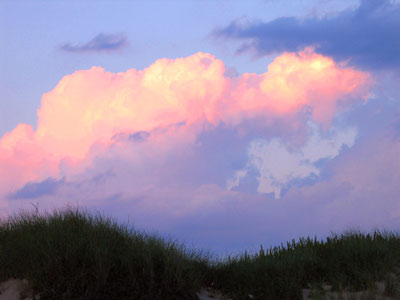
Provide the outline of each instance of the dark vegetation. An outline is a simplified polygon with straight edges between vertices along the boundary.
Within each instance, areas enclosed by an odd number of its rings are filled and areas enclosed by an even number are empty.
[[[217,259],[206,253],[187,249],[184,245],[129,228],[99,214],[95,215],[81,209],[68,209],[51,213],[22,213],[0,220],[0,282],[12,278],[27,278],[40,299],[97,299],[144,299],[148,300],[169,299],[197,299],[196,292],[203,287],[212,287],[235,299],[302,299],[302,289],[310,285],[315,286],[330,283],[335,291],[347,288],[359,290],[370,288],[375,281],[384,279],[400,259],[400,238],[398,234],[378,231],[368,234],[352,232],[332,236],[323,241],[305,238],[273,248],[266,249],[262,247],[258,253]],[[395,293],[396,283],[391,279],[391,288]]]

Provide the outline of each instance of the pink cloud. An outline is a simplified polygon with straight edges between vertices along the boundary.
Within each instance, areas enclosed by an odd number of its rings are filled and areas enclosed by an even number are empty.
[[[97,154],[116,150],[123,156],[125,145],[118,140],[118,136],[146,132],[146,143],[126,151],[130,161],[135,160],[140,163],[159,159],[180,145],[193,144],[196,135],[205,128],[223,123],[234,126],[247,119],[272,116],[281,117],[295,114],[305,109],[312,111],[312,119],[319,124],[329,125],[336,112],[349,102],[367,97],[371,81],[369,74],[336,63],[330,58],[314,53],[311,48],[299,53],[284,53],[273,61],[264,74],[243,74],[237,77],[225,77],[225,67],[222,61],[207,53],[200,53],[184,58],[159,60],[144,70],[131,69],[117,74],[107,72],[98,67],[80,71],[64,77],[52,91],[43,95],[41,106],[38,110],[37,130],[26,124],[20,124],[12,131],[3,136],[0,141],[0,194],[8,193],[31,181],[38,181],[50,177],[58,178],[79,173],[89,166]]]

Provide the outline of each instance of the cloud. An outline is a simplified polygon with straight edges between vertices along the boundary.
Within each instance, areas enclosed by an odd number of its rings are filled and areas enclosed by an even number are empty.
[[[349,128],[326,133],[318,132],[319,139],[333,144],[334,152],[325,151],[325,155],[332,158],[326,161],[324,170],[328,169],[330,174],[311,184],[292,187],[278,199],[265,195],[239,190],[227,191],[222,185],[208,184],[190,185],[186,182],[177,188],[161,180],[155,185],[116,203],[106,203],[99,206],[104,210],[112,211],[125,221],[128,214],[135,224],[150,229],[156,229],[168,235],[191,242],[196,246],[211,249],[222,255],[235,250],[258,250],[260,242],[267,246],[277,245],[293,238],[310,235],[327,236],[331,231],[339,232],[351,228],[371,231],[374,227],[394,229],[400,227],[400,207],[398,199],[400,192],[400,161],[398,157],[400,143],[394,132],[395,128],[388,130],[388,126],[380,124],[376,133],[359,137],[352,147],[345,149],[339,149],[339,145],[352,140],[353,130]],[[172,163],[162,168],[161,178],[174,177],[177,183],[181,179],[193,178],[199,169],[196,165],[186,163],[186,173],[177,176]],[[210,160],[206,167],[213,173],[224,167],[224,163]],[[374,107],[363,115],[366,117],[374,112]],[[227,157],[234,146],[225,148]],[[226,130],[217,136],[224,140]],[[217,143],[211,148],[218,149],[222,145]],[[209,153],[208,158],[212,158],[215,153]],[[317,159],[312,153],[307,156]],[[370,118],[364,122],[372,122]],[[183,156],[181,151],[177,156]]]
[[[77,53],[96,52],[109,52],[118,50],[123,48],[127,46],[128,42],[125,36],[121,34],[108,34],[100,33],[87,43],[79,45],[72,45],[71,43],[67,43],[61,46],[60,49],[67,52]]]
[[[400,28],[400,4],[389,0],[362,0],[360,6],[354,10],[347,10],[332,16],[327,16],[320,18],[315,17],[303,19],[292,17],[283,17],[267,22],[247,22],[244,26],[242,22],[236,21],[224,28],[216,30],[214,34],[220,37],[239,39],[246,41],[238,51],[255,50],[260,56],[288,51],[298,51],[304,47],[313,46],[318,52],[332,57],[339,61],[348,60],[353,64],[373,69],[390,68],[397,69],[400,65],[400,58],[398,54],[400,50],[400,32],[394,28]]]
[[[218,254],[223,255],[241,250],[259,250],[260,243],[268,247],[302,236],[327,236],[331,231],[340,232],[349,228],[372,229],[376,226],[394,229],[400,227],[400,207],[398,202],[400,173],[398,156],[400,143],[381,127],[376,135],[360,137],[352,147],[327,161],[326,165],[332,174],[310,185],[294,186],[278,199],[265,195],[236,190],[229,191],[222,185],[203,182],[198,178],[202,165],[209,170],[202,178],[212,175],[225,166],[225,162],[218,160],[212,160],[214,153],[204,154],[205,162],[199,152],[193,153],[193,149],[178,148],[168,154],[169,159],[162,164],[143,163],[143,170],[136,164],[126,159],[118,160],[119,154],[104,156],[91,168],[60,186],[54,196],[40,199],[40,207],[45,208],[57,203],[69,203],[73,198],[75,202],[116,217],[121,221],[128,221],[137,228],[144,228],[149,231],[156,230],[162,234],[187,242],[187,245],[211,249]],[[97,179],[92,175],[114,166],[114,173],[105,173]],[[190,155],[200,160],[199,165],[189,162]],[[217,149],[227,141],[208,146]],[[221,131],[218,135],[218,139],[224,139],[226,131]],[[331,134],[333,136],[341,136],[342,130]],[[226,157],[230,155],[230,148],[225,148]]]
[[[245,168],[236,172],[235,177],[227,181],[227,187],[231,189],[239,186],[241,181],[249,174],[252,169],[255,169],[258,174],[257,178],[258,184],[257,191],[261,193],[273,193],[276,198],[280,198],[282,189],[287,188],[294,180],[316,177],[320,176],[320,170],[316,165],[323,159],[331,159],[339,155],[342,146],[353,147],[357,133],[356,128],[347,128],[339,132],[332,128],[328,137],[322,137],[317,126],[309,121],[309,127],[311,130],[311,134],[306,143],[300,148],[291,149],[278,138],[270,140],[260,139],[253,140],[248,147],[248,161]]]
[[[135,161],[135,157],[147,160],[146,153],[166,153],[180,145],[195,144],[196,137],[207,128],[211,129],[222,124],[235,127],[249,120],[268,120],[289,118],[301,120],[296,115],[309,114],[314,122],[328,126],[335,114],[350,103],[367,97],[371,81],[368,73],[338,65],[331,59],[315,53],[310,48],[303,52],[282,54],[269,65],[268,71],[260,75],[248,73],[233,78],[225,76],[225,67],[222,61],[207,53],[199,53],[186,58],[170,59],[160,59],[143,71],[132,69],[116,74],[106,72],[101,68],[95,67],[65,76],[52,91],[43,95],[36,130],[26,124],[21,124],[0,139],[0,189],[18,189],[28,182],[40,181],[50,177],[59,178],[80,172],[89,166],[94,158],[101,153],[125,148],[132,152],[129,159]],[[134,148],[129,146],[129,142],[136,141]]]
[[[333,60],[307,49],[298,53],[284,53],[273,61],[264,74],[247,73],[235,76],[227,75],[224,63],[210,54],[200,53],[179,59],[161,59],[143,70],[132,69],[115,74],[98,67],[78,71],[63,78],[53,90],[43,95],[36,128],[22,123],[0,139],[0,211],[12,212],[29,205],[33,198],[44,209],[60,208],[69,203],[100,210],[124,220],[129,216],[136,227],[165,232],[181,240],[196,241],[196,246],[232,247],[256,246],[267,237],[272,241],[289,235],[287,218],[295,219],[298,230],[315,229],[315,222],[298,218],[298,214],[306,215],[311,206],[286,200],[291,190],[282,192],[282,199],[256,192],[259,185],[256,176],[240,179],[240,189],[227,190],[226,183],[237,171],[245,168],[249,160],[248,148],[254,140],[272,141],[278,138],[281,148],[296,158],[299,149],[306,152],[301,158],[310,161],[308,166],[319,168],[318,153],[313,153],[312,149],[320,149],[327,160],[332,161],[347,140],[341,136],[348,126],[337,127],[335,116],[358,103],[364,103],[370,92],[371,84],[370,74],[337,63]],[[311,129],[309,121],[320,129]],[[331,150],[326,144],[333,145]]]
[[[147,140],[148,137],[149,139],[150,134],[148,132],[144,131],[138,131],[140,132],[133,133],[129,135],[129,138],[134,141],[141,142]]]
[[[63,180],[58,180],[48,177],[50,178],[48,178],[41,182],[36,183],[34,182],[30,182],[26,184],[20,189],[14,193],[8,196],[11,199],[29,199],[38,198],[45,195],[50,195],[54,193],[59,186],[59,185],[63,183]]]
[[[291,189],[287,196],[292,199],[303,199],[309,203],[320,206],[319,210],[319,225],[333,228],[337,222],[341,222],[344,226],[355,226],[365,229],[371,229],[375,226],[397,228],[400,224],[400,206],[398,200],[400,189],[397,183],[400,178],[400,162],[398,158],[398,151],[400,151],[400,142],[394,138],[393,132],[381,129],[380,131],[359,141],[353,148],[338,158],[332,166],[332,177],[328,180],[320,182],[314,185]]]

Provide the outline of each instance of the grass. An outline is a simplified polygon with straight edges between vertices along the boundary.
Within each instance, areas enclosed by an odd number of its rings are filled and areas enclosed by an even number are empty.
[[[0,233],[0,276],[2,280],[12,277],[29,279],[36,291],[41,291],[41,299],[196,299],[195,292],[200,288],[207,261],[200,253],[186,250],[184,246],[136,231],[131,230],[99,215],[94,216],[82,210],[69,209],[51,214],[20,214],[1,222]]]
[[[358,232],[348,232],[330,237],[323,241],[306,237],[274,248],[265,249],[261,246],[258,253],[241,255],[217,260],[207,253],[187,249],[184,245],[129,228],[99,214],[91,214],[84,210],[69,208],[51,213],[23,212],[1,220],[0,225],[0,282],[12,278],[26,278],[32,285],[33,290],[40,294],[40,299],[97,299],[152,299],[197,299],[196,292],[203,287],[211,286],[234,299],[302,299],[302,289],[312,286],[314,298],[323,298],[324,287],[328,282],[334,291],[350,290],[355,291],[371,288],[378,279],[386,282],[386,295],[396,297],[400,294],[399,284],[390,273],[400,260],[400,235],[388,231],[365,234]]]
[[[346,287],[350,287],[354,290],[361,290],[369,288],[375,281],[381,278],[393,268],[394,264],[400,261],[400,237],[395,233],[374,231],[374,233],[365,235],[357,232],[350,232],[339,235],[333,235],[324,241],[308,238],[290,242],[285,245],[267,250],[261,248],[258,254],[252,255],[245,254],[235,258],[230,258],[220,263],[214,271],[220,279],[217,286],[221,290],[234,293],[244,300],[245,295],[250,293],[261,299],[301,299],[301,290],[311,284],[318,291],[323,283],[328,283],[332,285],[334,290],[340,290]]]

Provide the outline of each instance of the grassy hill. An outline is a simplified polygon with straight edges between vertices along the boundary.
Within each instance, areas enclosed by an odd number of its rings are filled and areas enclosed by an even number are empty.
[[[91,214],[84,210],[70,208],[50,213],[20,213],[0,221],[0,282],[13,278],[27,279],[35,293],[40,295],[40,299],[97,299],[146,299],[150,300],[167,299],[198,299],[197,292],[206,287],[219,291],[233,299],[303,299],[304,289],[310,289],[312,299],[322,299],[328,288],[332,291],[355,291],[368,289],[371,299],[376,299],[376,281],[384,281],[384,295],[400,300],[399,280],[394,272],[400,260],[400,237],[397,233],[376,231],[369,234],[350,232],[332,236],[323,241],[306,237],[271,249],[260,248],[258,253],[241,255],[217,260],[212,255],[195,250],[187,249],[184,245],[129,228],[99,214]]]

